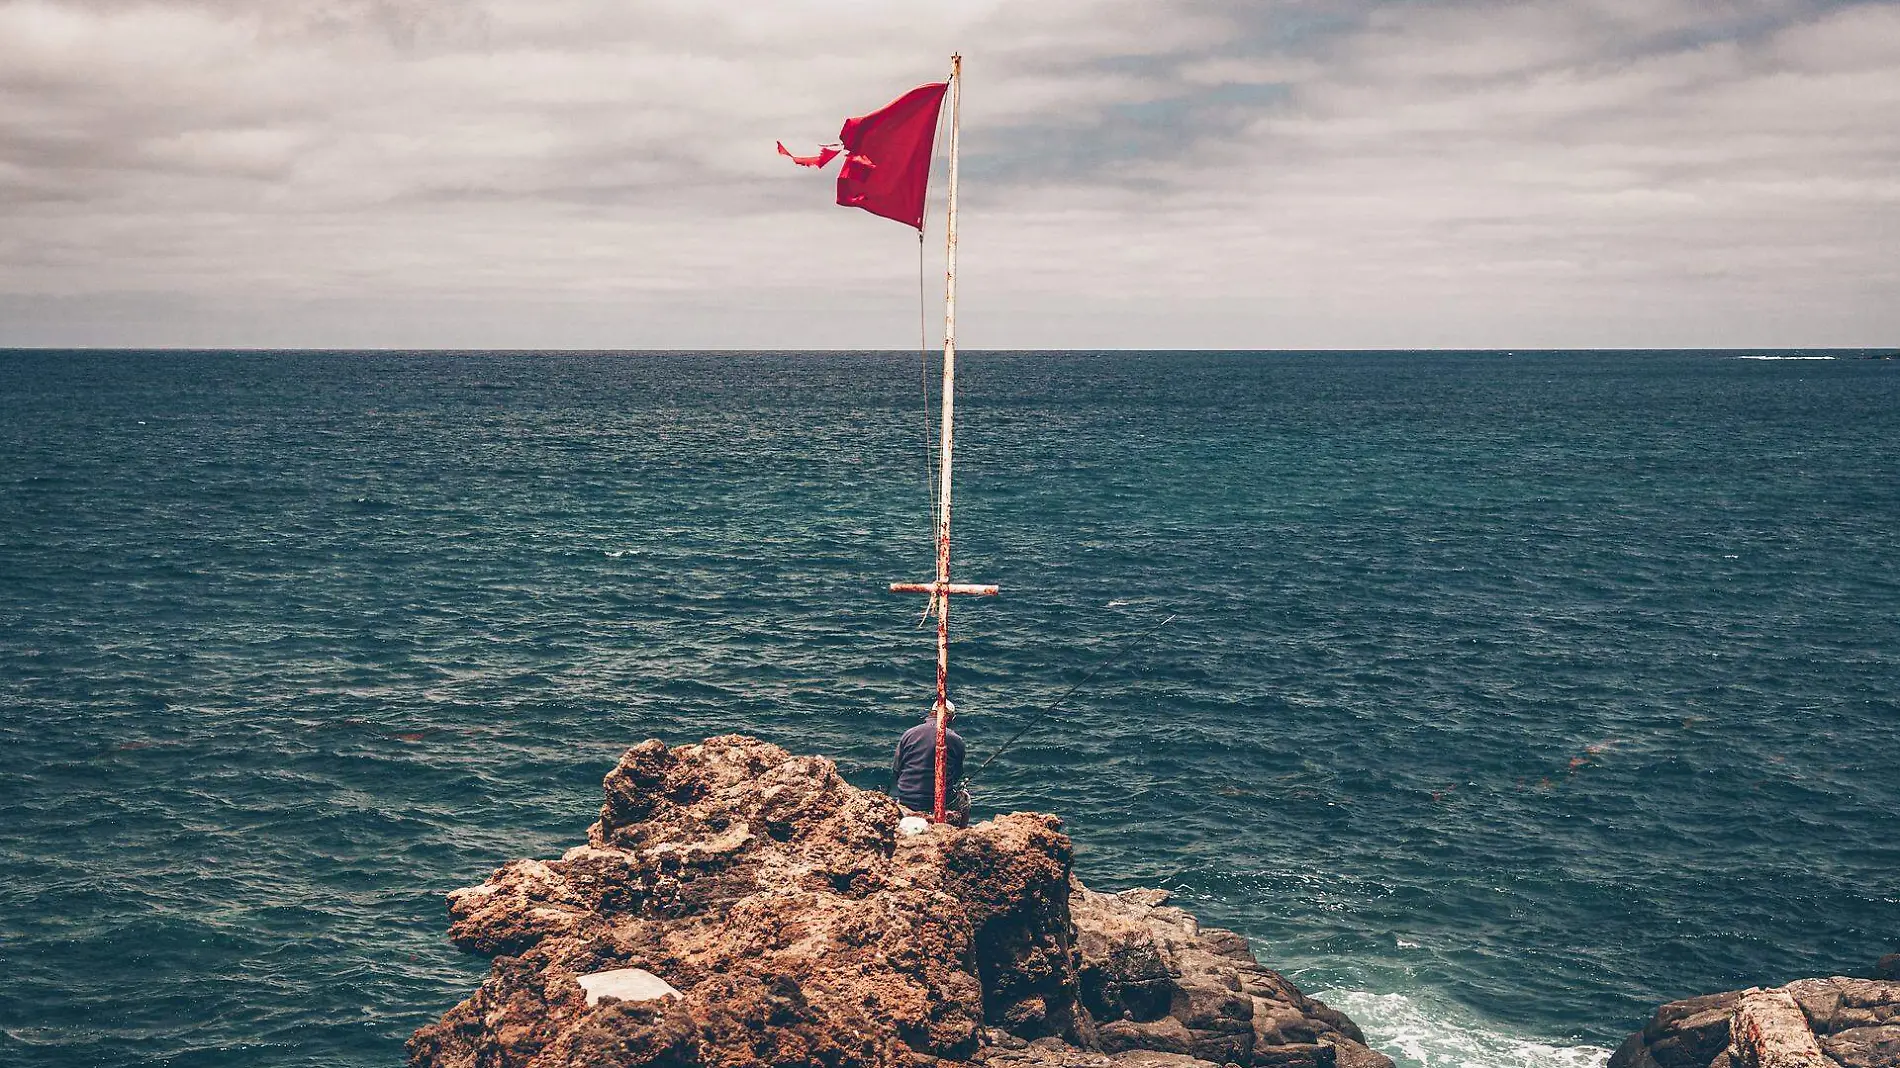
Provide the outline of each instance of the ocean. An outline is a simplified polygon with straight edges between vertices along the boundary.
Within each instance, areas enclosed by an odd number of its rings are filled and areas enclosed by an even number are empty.
[[[1205,921],[1245,932],[1265,961],[1344,1009],[1405,1066],[1590,1067],[1664,999],[1866,969],[1900,941],[1900,362],[1675,351],[1491,353],[971,352],[959,359],[955,575],[1003,590],[953,605],[952,685],[973,766],[1128,640],[1176,614],[1058,707],[975,783],[977,813],[1026,808],[1061,814],[1091,887],[1165,886]],[[885,588],[931,574],[928,381],[917,353],[10,352],[0,354],[0,1064],[27,1066],[389,1066],[409,1033],[470,993],[487,966],[446,943],[443,892],[582,841],[617,753],[648,736],[678,743],[735,730],[834,758],[858,786],[883,787],[893,739],[930,704],[935,643],[918,599]]]

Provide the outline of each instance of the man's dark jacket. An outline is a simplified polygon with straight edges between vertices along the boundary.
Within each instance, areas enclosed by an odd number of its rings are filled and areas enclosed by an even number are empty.
[[[907,731],[896,745],[893,769],[893,794],[900,803],[915,810],[928,811],[934,807],[935,779],[935,715]],[[953,794],[961,777],[965,753],[964,741],[953,729],[946,728],[946,774],[947,792]]]

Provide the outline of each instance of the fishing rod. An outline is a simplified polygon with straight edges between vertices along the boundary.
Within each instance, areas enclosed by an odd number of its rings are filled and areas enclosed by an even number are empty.
[[[1085,676],[1042,709],[977,768],[964,782],[965,789],[974,782],[992,762],[1003,754],[1065,700],[1108,667],[1161,630],[1177,617],[1179,613],[1173,613],[1124,644],[1106,659],[1102,661]]]

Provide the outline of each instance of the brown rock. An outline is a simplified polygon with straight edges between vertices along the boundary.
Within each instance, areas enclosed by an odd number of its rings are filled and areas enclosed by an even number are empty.
[[[1291,1004],[1300,1000],[1302,996],[1297,987],[1280,974],[1270,969],[1256,966],[1251,968],[1243,967],[1238,972],[1243,991],[1257,997]]]
[[[1023,813],[898,839],[896,804],[844,782],[833,764],[736,735],[673,748],[652,740],[628,750],[604,781],[605,800],[587,842],[554,861],[511,861],[481,885],[450,894],[451,938],[463,948],[495,957],[491,973],[467,1000],[410,1038],[411,1068],[558,1068],[601,1065],[825,1066],[829,1068],[984,1064],[1050,1068],[1188,1068],[1206,1063],[1321,1068],[1390,1068],[1360,1044],[1356,1026],[1255,962],[1243,937],[1200,925],[1159,890],[1096,895],[1071,879],[1071,845],[1054,817]],[[679,993],[644,1002],[587,996],[577,979],[630,969],[647,971]],[[1266,1032],[1255,1017],[1262,1004],[1273,1006]]]
[[[1716,1055],[1729,1047],[1730,1029],[1736,999],[1677,1018],[1670,1029],[1649,1043],[1649,1054],[1661,1068],[1705,1068]]]
[[[1256,1051],[1269,1047],[1288,1044],[1303,1044],[1317,1041],[1322,1032],[1317,1022],[1309,1018],[1292,1004],[1257,997],[1253,999],[1254,1011],[1251,1022],[1255,1037]]]
[[[1800,1007],[1786,990],[1775,989],[1748,993],[1740,1000],[1730,1025],[1731,1039],[1728,1055],[1738,1068],[1833,1068],[1821,1051]]]
[[[1645,1038],[1653,1041],[1674,1030],[1680,1029],[1684,1020],[1705,1014],[1710,1010],[1721,1010],[1720,1017],[1725,1021],[1742,995],[1743,991],[1731,991],[1722,993],[1685,999],[1665,1004],[1658,1009],[1643,1032]],[[1722,1029],[1726,1036],[1726,1022]]]
[[[1819,1045],[1826,1054],[1845,1068],[1892,1068],[1900,1063],[1900,1025],[1852,1028],[1819,1038]]]
[[[1686,999],[1661,1005],[1642,1031],[1632,1035],[1612,1055],[1608,1068],[1709,1068],[1712,1060],[1727,1048],[1729,1041],[1729,1020],[1743,992],[1737,991]]]
[[[1334,1047],[1336,1068],[1396,1068],[1392,1058],[1371,1049],[1360,1042],[1334,1034],[1329,1034],[1321,1037],[1321,1043]]]
[[[1141,1049],[1180,1054],[1188,1054],[1192,1040],[1189,1030],[1181,1021],[1170,1016],[1164,1016],[1157,1020],[1143,1022],[1119,1020],[1101,1024],[1098,1030],[1101,1049],[1110,1053]]]
[[[1248,941],[1244,936],[1230,930],[1215,928],[1202,928],[1198,937],[1208,950],[1216,955],[1253,964],[1257,964]]]
[[[1170,965],[1142,914],[1115,895],[1094,894],[1077,884],[1070,898],[1070,911],[1077,930],[1077,948],[1081,956],[1078,978],[1083,1001],[1098,1020],[1109,1021],[1127,1017],[1140,1021],[1152,1020],[1166,1013],[1172,1000],[1173,984]]]
[[[1001,1048],[990,1048],[979,1051],[974,1061],[989,1068],[1114,1068],[1114,1059],[1100,1052],[1079,1049],[1063,1043],[1044,1039],[1033,1042],[1020,1042]]]
[[[1336,1061],[1336,1052],[1333,1046],[1321,1044],[1290,1044],[1276,1047],[1263,1053],[1257,1052],[1253,1063],[1258,1068],[1334,1068]]]
[[[1175,988],[1170,1015],[1194,1029],[1242,1032],[1251,1032],[1254,1008],[1250,997],[1229,988],[1204,972],[1183,977]]]
[[[1854,1012],[1866,1012],[1877,1018],[1888,1019],[1900,1014],[1900,983],[1837,977],[1827,981],[1836,985],[1841,993],[1841,1008],[1836,1014],[1837,1021]]]
[[[1733,991],[1671,1003],[1661,1007],[1642,1031],[1630,1035],[1611,1057],[1608,1068],[1900,1068],[1893,1045],[1900,1038],[1900,982],[1837,977],[1800,980],[1777,989]]]
[[[1254,1056],[1252,1036],[1250,1032],[1236,1032],[1196,1029],[1190,1029],[1189,1051],[1192,1056],[1220,1064],[1248,1064],[1253,1062]]]
[[[1840,987],[1830,980],[1810,979],[1789,984],[1781,989],[1793,999],[1804,1015],[1810,1029],[1822,1033],[1830,1030],[1834,1017],[1842,1008],[1843,993]]]
[[[1650,1054],[1643,1032],[1636,1032],[1629,1035],[1612,1054],[1607,1063],[1607,1068],[1660,1068]]]
[[[1366,1040],[1361,1028],[1343,1013],[1314,999],[1301,995],[1296,1000],[1299,1007],[1307,1014],[1310,1019],[1318,1021],[1325,1028],[1329,1028],[1360,1044],[1364,1044]]]
[[[1215,1063],[1190,1056],[1144,1050],[1121,1053],[1109,1059],[1113,1068],[1221,1068]]]

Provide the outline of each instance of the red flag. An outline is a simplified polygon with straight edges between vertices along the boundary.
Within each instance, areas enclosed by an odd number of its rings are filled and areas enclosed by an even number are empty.
[[[822,169],[842,151],[838,147],[822,146],[817,156],[797,156],[786,149],[782,142],[777,142],[777,152],[791,159],[797,165]]]
[[[845,121],[839,137],[848,155],[837,182],[837,204],[863,209],[921,230],[936,127],[947,83],[930,83],[912,90],[878,111]]]

